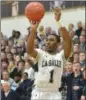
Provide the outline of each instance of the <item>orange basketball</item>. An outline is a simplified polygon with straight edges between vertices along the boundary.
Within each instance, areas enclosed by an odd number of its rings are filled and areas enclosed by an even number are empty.
[[[32,2],[28,4],[27,5],[25,9],[25,14],[28,19],[32,21],[39,21],[43,18],[45,11],[45,10],[42,4],[38,2]]]

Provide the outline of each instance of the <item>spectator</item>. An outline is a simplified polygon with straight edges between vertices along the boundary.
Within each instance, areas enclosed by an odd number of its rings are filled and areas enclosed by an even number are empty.
[[[85,69],[86,63],[86,52],[80,52],[79,56],[81,69],[83,70],[84,67]]]
[[[68,30],[69,32],[74,30],[74,26],[71,22],[68,26]]]
[[[15,73],[14,77],[14,81],[15,81],[13,85],[12,86],[12,90],[16,91],[16,90],[21,82],[21,78],[22,78],[20,73],[16,72],[18,73]]]
[[[86,51],[86,42],[85,35],[80,35],[80,48],[79,48],[81,52],[84,51]]]
[[[32,79],[34,79],[34,71],[32,67],[33,65],[31,61],[29,60],[25,62],[25,67],[24,72],[28,73],[28,79],[34,80]]]
[[[10,77],[14,79],[14,77],[16,73],[20,73],[22,76],[22,74],[24,70],[25,65],[25,61],[24,60],[20,60],[17,65],[14,69],[10,74]]]
[[[14,45],[13,40],[9,39],[7,42],[10,49],[13,48]]]
[[[73,53],[79,53],[79,44],[74,44],[73,47]]]
[[[74,63],[79,62],[79,53],[75,52],[73,55],[73,61]]]
[[[81,35],[82,27],[82,22],[80,20],[77,24],[77,28],[79,28],[75,31],[75,35],[77,35],[79,37]]]
[[[24,72],[22,79],[23,79],[23,80],[17,89],[18,90],[16,90],[19,95],[23,97],[21,98],[24,98],[28,96],[28,99],[27,98],[23,100],[26,100],[30,99],[32,88],[31,88],[33,84],[33,80],[32,82],[29,78],[28,80],[28,73]]]
[[[80,65],[77,61],[77,63],[73,63],[73,73],[72,73],[65,77],[66,76],[63,76],[62,81],[63,84],[61,85],[67,84],[65,85],[67,85],[67,100],[80,100],[81,96],[83,95],[84,81],[82,74],[80,72]],[[62,86],[62,87],[63,87],[63,86]]]
[[[11,88],[14,83],[14,80],[10,78],[9,73],[8,71],[3,71],[2,74],[2,81],[8,81],[8,83],[9,81]]]
[[[21,100],[20,96],[15,92],[16,91],[11,90],[10,85],[10,83],[6,81],[7,82],[3,82],[2,85],[3,91],[1,93],[1,100]]]
[[[8,46],[6,46],[5,51],[7,53],[11,52],[10,51],[10,47]]]

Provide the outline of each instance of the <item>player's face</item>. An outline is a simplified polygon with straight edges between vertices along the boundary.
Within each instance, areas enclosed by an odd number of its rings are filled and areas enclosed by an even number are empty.
[[[51,52],[55,51],[57,48],[57,44],[58,44],[55,36],[53,35],[49,35],[46,40],[46,45],[45,43],[46,51]]]

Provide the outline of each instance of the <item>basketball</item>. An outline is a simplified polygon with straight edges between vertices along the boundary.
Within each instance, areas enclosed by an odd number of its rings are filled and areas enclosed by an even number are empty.
[[[42,4],[38,2],[32,2],[28,4],[27,5],[25,8],[25,14],[28,19],[32,21],[39,21],[43,18],[45,11],[45,10]]]

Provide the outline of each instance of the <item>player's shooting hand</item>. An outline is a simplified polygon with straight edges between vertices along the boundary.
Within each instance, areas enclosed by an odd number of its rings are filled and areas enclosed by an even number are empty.
[[[54,12],[56,22],[57,21],[59,21],[61,17],[61,12],[60,8],[56,7],[55,9],[54,7]]]
[[[79,86],[73,86],[73,90],[79,90]]]
[[[37,32],[37,29],[40,22],[36,21],[30,21],[31,25],[31,27],[30,31],[34,33]]]

